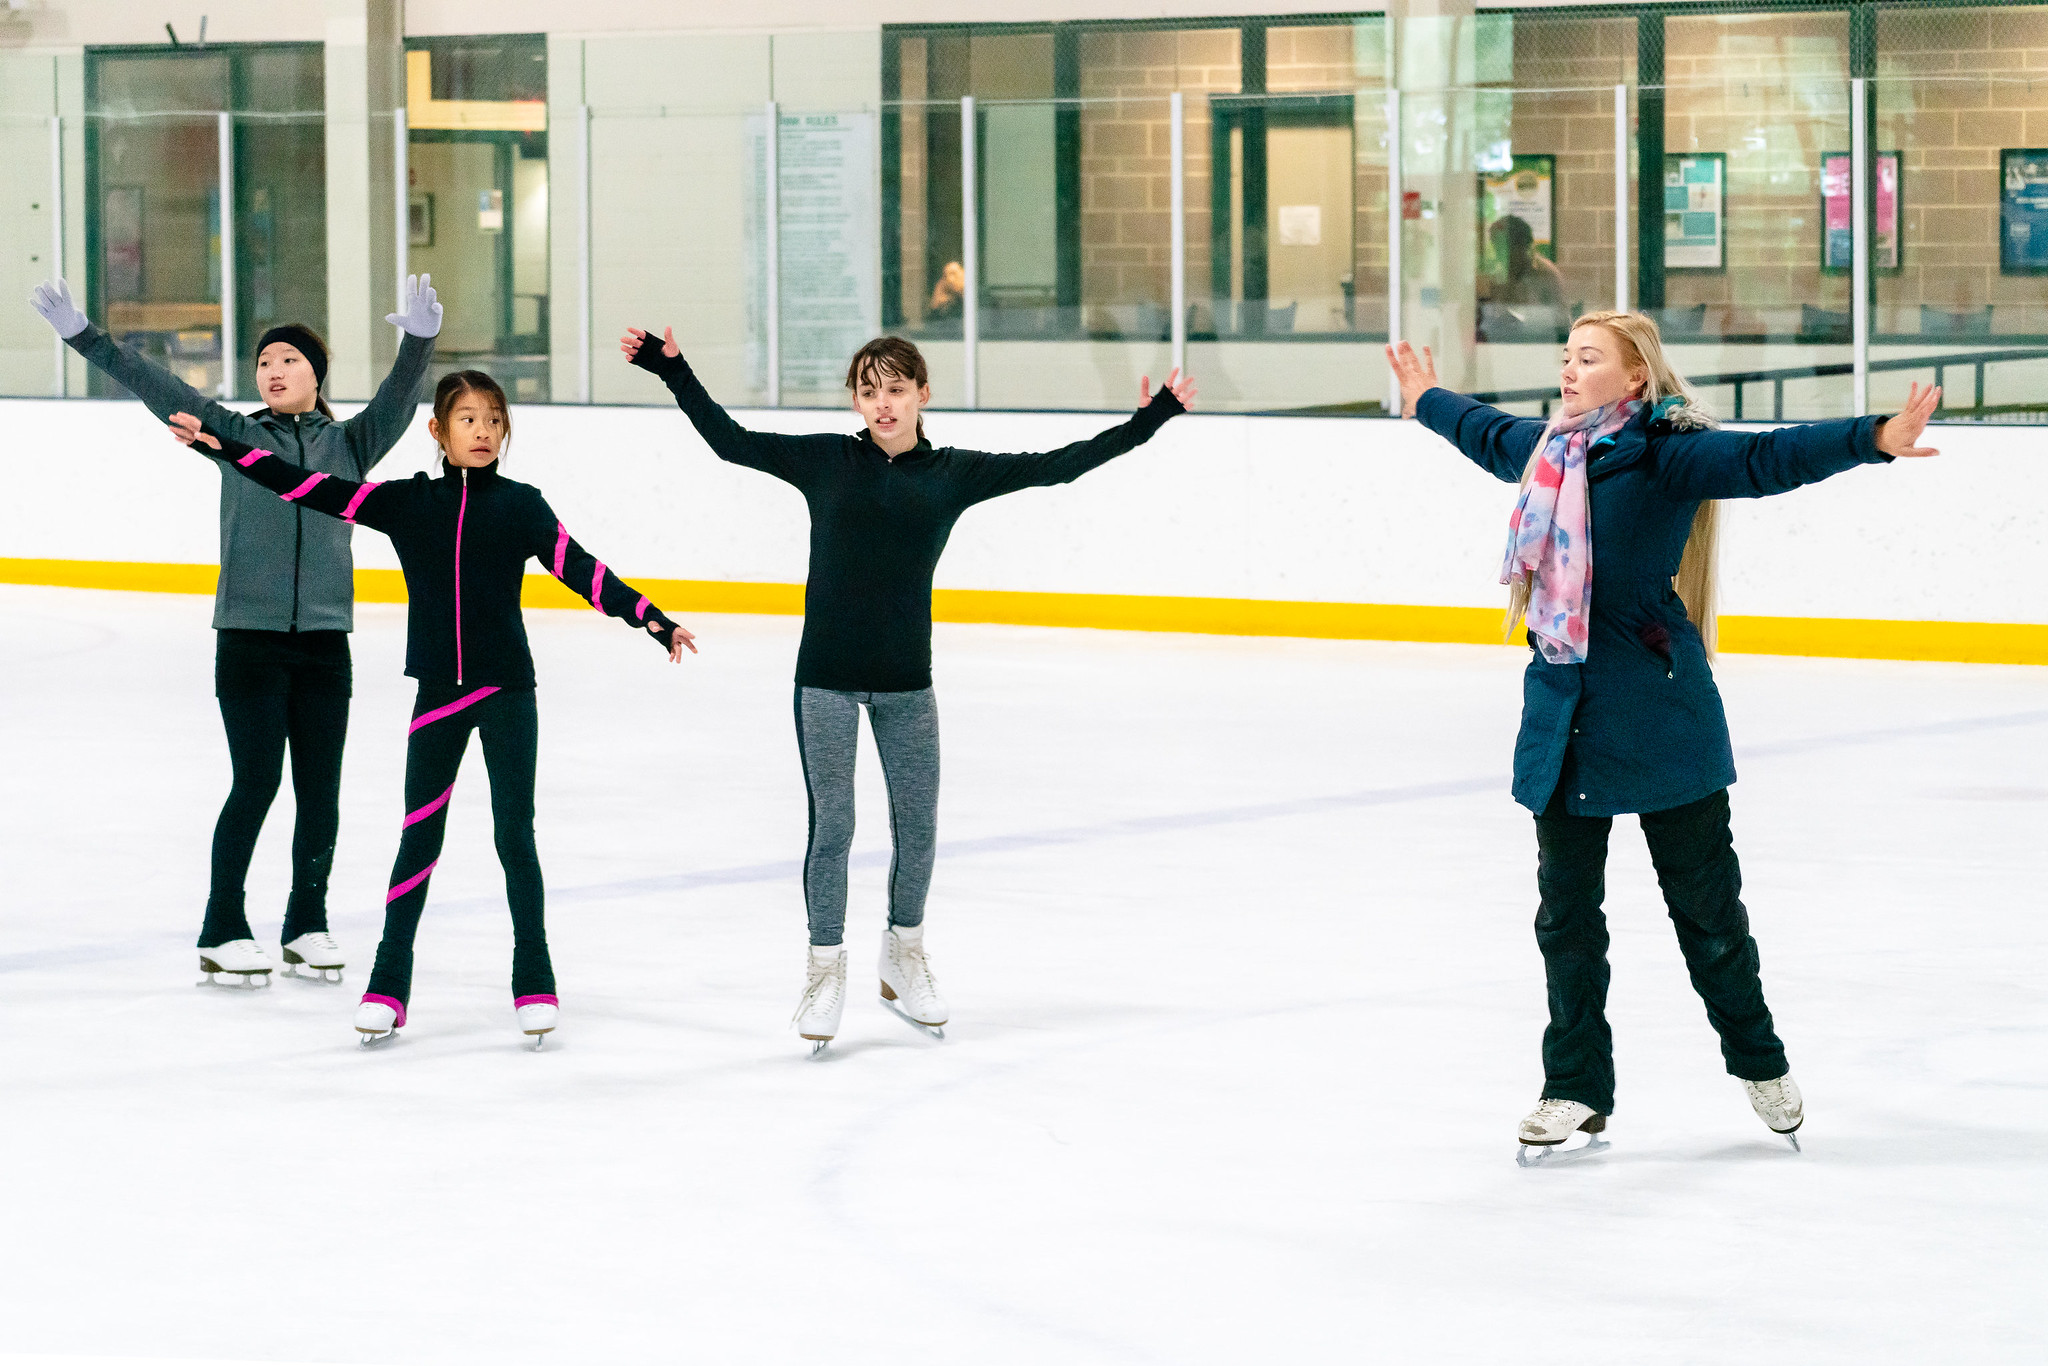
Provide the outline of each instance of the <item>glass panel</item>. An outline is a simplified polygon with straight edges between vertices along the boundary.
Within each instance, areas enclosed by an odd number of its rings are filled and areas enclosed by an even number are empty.
[[[0,289],[11,289],[14,297],[24,300],[32,289],[52,275],[53,211],[50,118],[26,113],[0,112],[0,182],[15,188],[15,212],[0,222],[0,238],[6,241],[8,267],[0,270]],[[56,392],[57,376],[53,334],[36,313],[22,305],[0,315],[0,396],[48,397]],[[74,274],[74,289],[82,285],[82,271]]]
[[[1589,311],[1611,309],[1615,301],[1615,217],[1614,96],[1611,88],[1485,92],[1477,100],[1478,139],[1474,228],[1477,237],[1475,275],[1477,353],[1473,373],[1475,391],[1521,394],[1540,390],[1535,409],[1522,396],[1503,401],[1517,411],[1536,411],[1556,392],[1559,349],[1573,319]]]
[[[710,392],[730,407],[759,406],[766,401],[765,340],[759,298],[764,268],[760,222],[762,113],[684,114],[598,107],[591,112],[593,400],[600,403],[669,403],[668,394],[644,374],[614,360],[610,338],[629,324],[655,329],[671,325],[684,353]]]
[[[1264,93],[1189,96],[1189,367],[1202,382],[1204,404],[1229,410],[1314,408],[1329,411],[1361,411],[1376,388],[1360,379],[1385,329],[1386,243],[1385,55],[1383,22],[1376,17],[1349,23],[1269,27],[1252,66]]]
[[[290,321],[325,335],[327,328],[325,173],[324,64],[320,47],[305,46],[250,51],[239,55],[238,108],[243,111],[235,121],[235,183],[239,393],[254,394],[254,344],[266,329]]]
[[[1666,19],[1664,293],[1659,317],[1680,370],[1692,376],[1724,416],[1755,420],[1832,418],[1852,411],[1848,277],[1823,270],[1823,160],[1849,147],[1848,16],[1842,11],[1670,18]]]
[[[2048,202],[2048,103],[2048,86],[2024,72],[2029,53],[2048,48],[2048,5],[1879,12],[1878,78],[1873,84],[1875,148],[1872,249],[1873,311],[1870,398],[1874,412],[1902,404],[1913,381],[1944,383],[1944,420],[2048,422]],[[1838,185],[1844,202],[1851,185],[1845,176]],[[1848,262],[1844,247],[1829,262]],[[1847,227],[1846,201],[1838,214]]]
[[[462,307],[449,312],[437,343],[433,373],[476,367],[496,375],[515,401],[547,401],[551,392],[549,369],[548,128],[545,40],[536,34],[408,40],[406,57],[409,164],[408,273],[429,273]]]
[[[236,46],[179,54],[97,53],[88,55],[87,262],[70,274],[86,281],[90,314],[112,333],[206,392],[219,392],[223,375],[219,128],[215,110],[232,109],[233,207],[238,396],[254,394],[254,342],[267,327],[290,320],[324,333],[327,324],[323,51],[316,45]],[[89,393],[116,393],[111,380],[93,370]]]
[[[218,125],[215,112],[226,107],[231,88],[230,57],[225,51],[204,55],[108,55],[89,63],[89,160],[92,171],[88,313],[112,334],[207,393],[218,392],[223,382]],[[119,393],[118,387],[95,370],[90,381],[95,395]]]

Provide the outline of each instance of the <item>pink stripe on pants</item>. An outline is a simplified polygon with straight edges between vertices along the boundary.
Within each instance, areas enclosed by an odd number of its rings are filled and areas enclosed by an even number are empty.
[[[497,686],[488,686],[477,690],[455,701],[421,715],[413,720],[409,728],[409,734],[417,731],[429,724],[454,714],[500,690]]]
[[[401,828],[406,828],[427,818],[446,805],[452,794],[453,784],[449,788],[422,808],[410,813],[405,818]]]
[[[387,905],[391,904],[418,886],[430,876],[439,861],[436,860],[416,874],[391,888],[387,896]]]

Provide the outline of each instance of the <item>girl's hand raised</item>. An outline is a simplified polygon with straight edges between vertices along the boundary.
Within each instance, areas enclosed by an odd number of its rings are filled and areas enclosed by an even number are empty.
[[[1942,390],[1937,386],[1930,386],[1924,392],[1916,382],[1911,387],[1908,403],[1899,413],[1880,421],[1874,442],[1882,453],[1895,457],[1931,457],[1939,454],[1938,448],[1915,446],[1939,403]]]
[[[620,348],[624,356],[630,361],[636,356],[642,343],[650,334],[642,329],[629,327],[626,333],[620,340]],[[672,327],[665,327],[662,354],[670,358],[678,357],[681,351],[674,337]]]
[[[168,421],[172,436],[183,445],[189,446],[200,443],[217,451],[221,449],[219,441],[203,430],[201,420],[195,416],[181,412],[172,414]]]
[[[691,654],[697,653],[693,634],[678,624],[673,626],[673,633],[669,645],[669,656],[672,663],[679,663],[683,652],[687,648]],[[649,621],[646,625],[648,631],[658,639],[662,632],[662,626],[657,622]]]
[[[1439,386],[1431,349],[1425,345],[1419,360],[1410,342],[1402,341],[1397,345],[1389,345],[1386,349],[1388,362],[1400,385],[1402,396],[1402,418],[1415,417],[1419,398],[1430,389]]]
[[[1184,376],[1176,367],[1168,376],[1163,387],[1171,391],[1184,409],[1191,409],[1198,390],[1191,377]],[[1140,407],[1148,406],[1152,396],[1149,376],[1141,377],[1140,392]]]

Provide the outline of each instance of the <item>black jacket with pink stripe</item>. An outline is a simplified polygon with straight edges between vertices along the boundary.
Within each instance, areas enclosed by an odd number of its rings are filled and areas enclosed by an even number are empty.
[[[520,607],[526,560],[533,558],[600,611],[642,631],[648,621],[659,625],[658,643],[669,649],[675,623],[572,539],[537,488],[503,477],[496,464],[474,470],[445,465],[439,478],[422,473],[400,481],[365,483],[308,470],[210,429],[235,469],[290,503],[383,532],[391,538],[401,561],[410,602],[406,674],[426,683],[530,689],[536,680]]]

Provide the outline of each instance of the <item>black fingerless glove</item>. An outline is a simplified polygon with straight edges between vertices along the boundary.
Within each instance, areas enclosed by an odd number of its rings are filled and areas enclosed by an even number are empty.
[[[649,620],[651,624],[658,624],[660,629],[650,633],[666,652],[673,652],[675,645],[675,634],[678,628],[676,624],[657,611],[651,611]]]
[[[231,461],[238,461],[258,448],[207,427],[202,426],[201,430],[203,435],[213,436],[220,444],[218,455]],[[196,441],[193,446],[202,454],[213,455],[217,453],[205,446],[204,441]]]
[[[643,335],[630,363],[661,377],[687,371],[689,367],[681,355],[670,357],[665,354],[665,341],[651,329]]]

